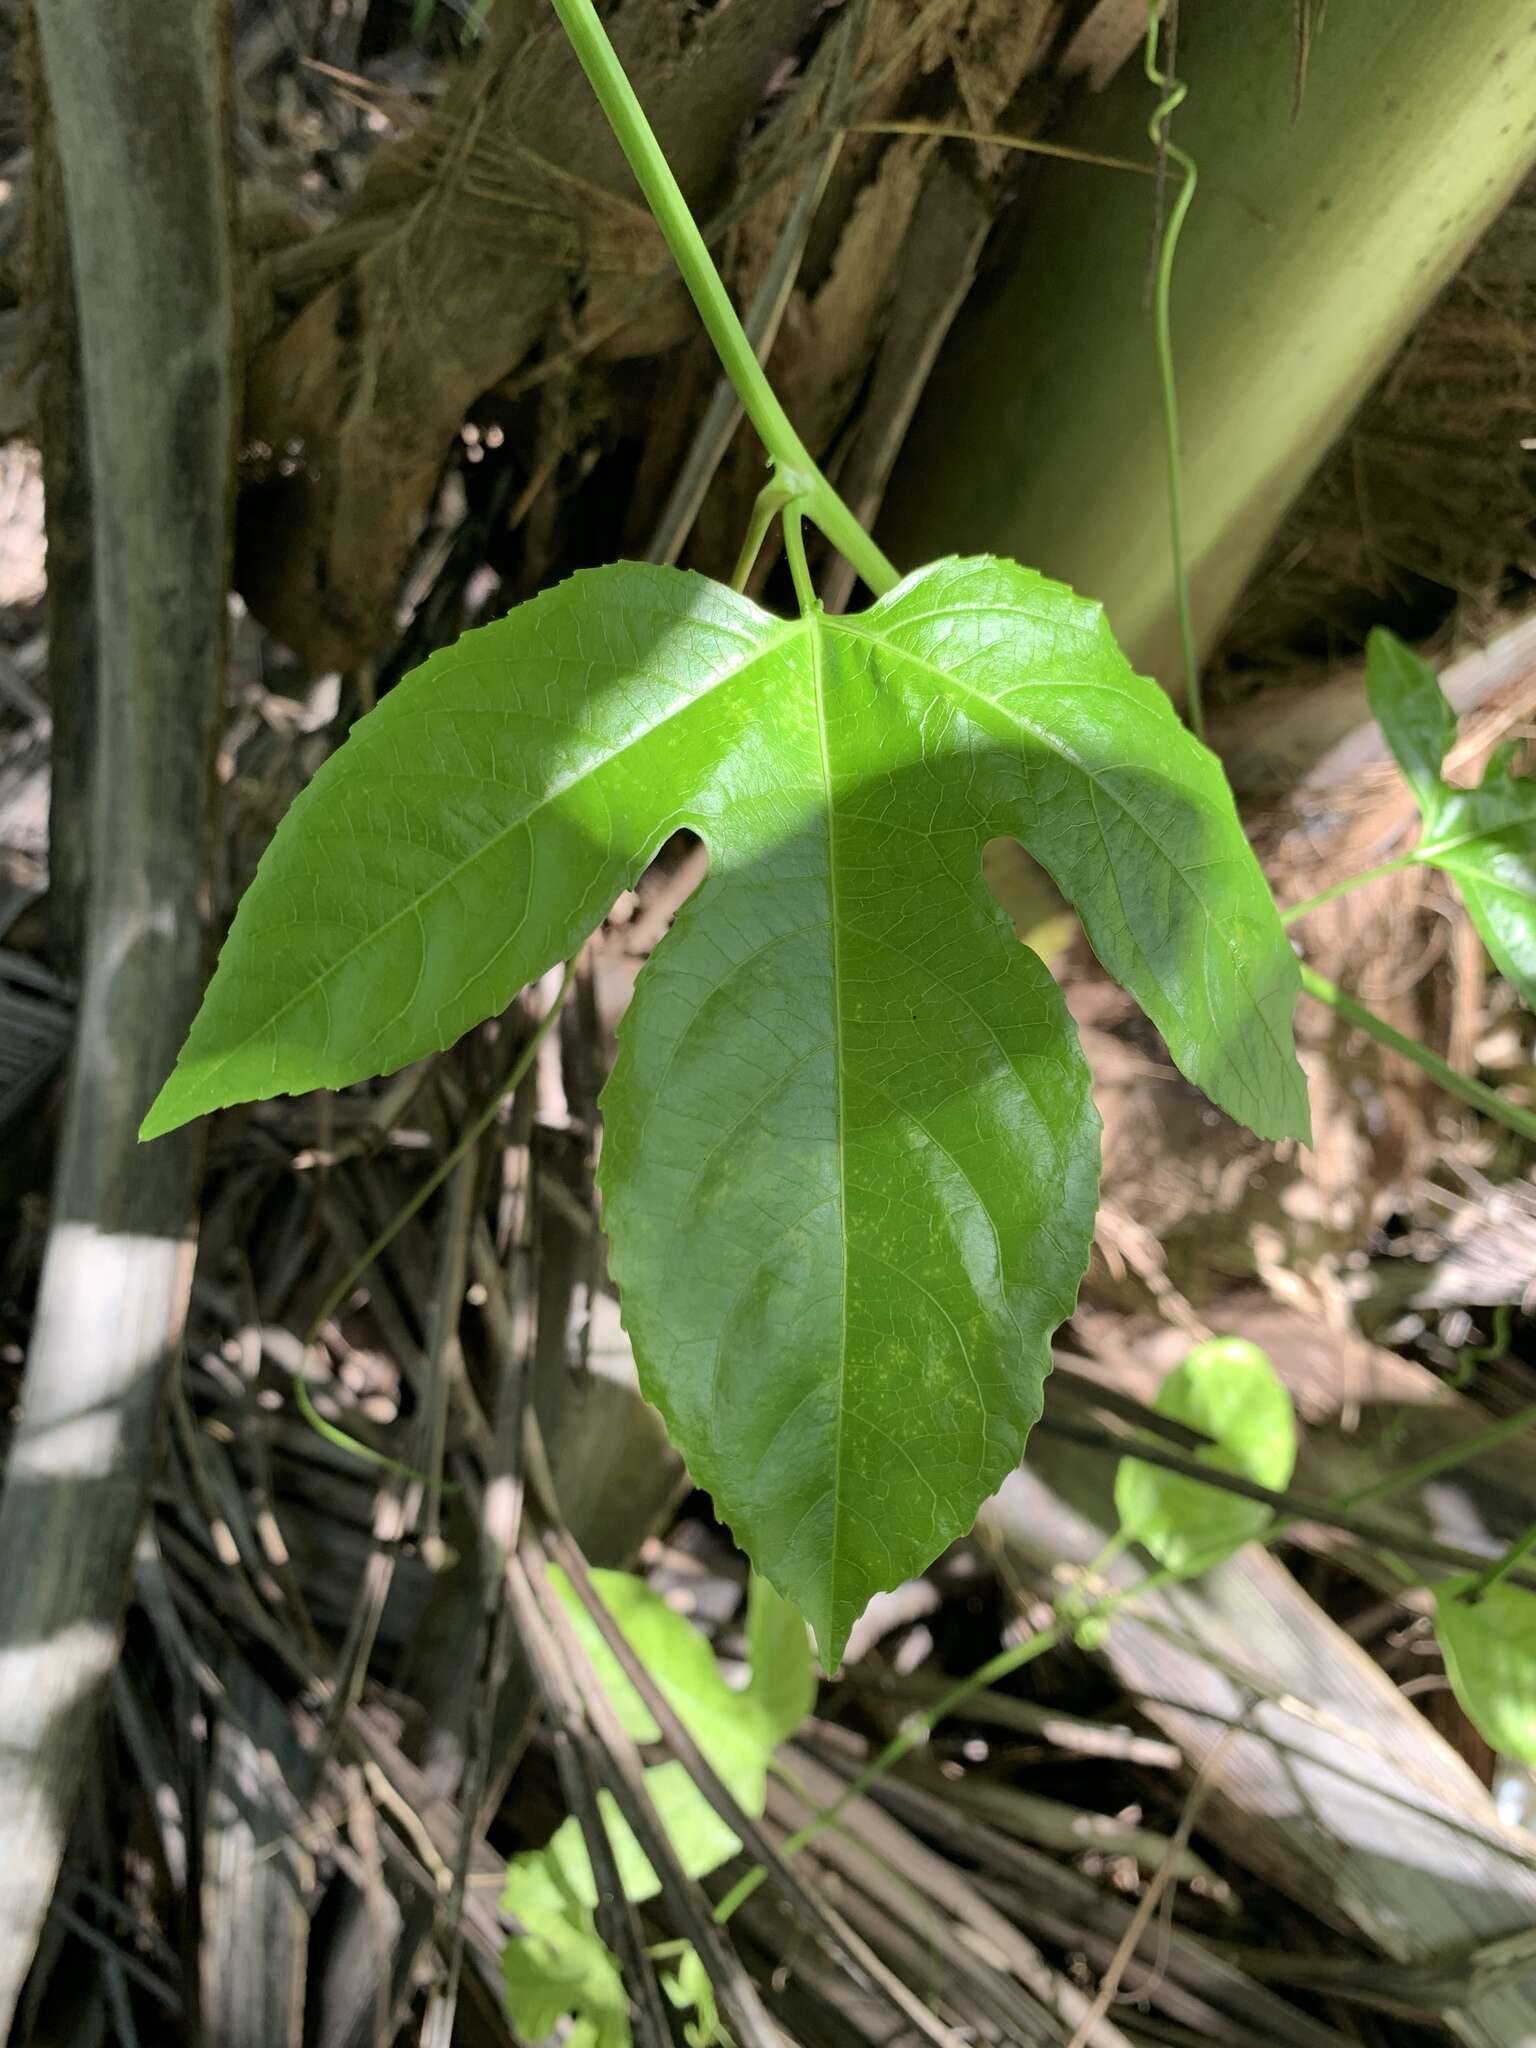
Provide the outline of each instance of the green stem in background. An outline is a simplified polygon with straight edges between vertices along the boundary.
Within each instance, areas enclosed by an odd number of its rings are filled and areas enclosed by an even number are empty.
[[[1175,1580],[1178,1575],[1163,1567],[1115,1593],[1106,1594],[1085,1611],[1066,1615],[1017,1644],[998,1653],[950,1689],[930,1707],[912,1717],[845,1788],[832,1805],[817,1813],[805,1826],[785,1839],[781,1852],[787,1857],[795,1854],[836,1823],[844,1810],[930,1736],[935,1726],[961,1709],[975,1694],[996,1685],[1072,1636],[1086,1622],[1108,1621],[1127,1601]],[[747,1872],[715,1908],[714,1918],[723,1925],[763,1882],[768,1872],[760,1865]],[[1084,1568],[1084,1578],[1125,1544],[1116,1538],[1092,1565]]]
[[[1349,877],[1286,909],[1281,913],[1282,923],[1288,926],[1320,907],[1371,883],[1415,865],[1418,857],[1416,852],[1411,852]]]
[[[685,198],[654,135],[591,0],[552,0],[553,6],[699,312],[722,366],[782,481],[802,502],[803,510],[878,596],[895,587],[899,575],[822,473],[792,425],[760,365]]]
[[[1300,969],[1303,989],[1384,1046],[1412,1062],[1449,1093],[1529,1141],[1536,1142],[1536,1115],[1510,1102],[1480,1081],[1462,1074],[1424,1045],[1400,1032],[1327,979],[1303,964]]]
[[[302,1418],[316,1434],[357,1461],[407,1480],[426,1485],[426,1473],[353,1437],[321,1415],[315,1405],[301,1370],[295,1376],[293,1384],[296,1405]]]
[[[1420,1042],[1400,1032],[1321,975],[1303,965],[1302,980],[1304,989],[1381,1043],[1410,1060],[1447,1091],[1525,1138],[1536,1141],[1536,1117],[1472,1077],[1464,1076]],[[1362,887],[1418,864],[1422,850],[1418,848],[1344,879],[1281,912],[1282,923],[1288,927],[1311,912]]]
[[[792,1856],[838,1822],[846,1808],[932,1735],[939,1723],[957,1713],[976,1694],[999,1683],[1085,1628],[1108,1623],[1121,1608],[1144,1593],[1182,1582],[1188,1575],[1163,1566],[1126,1587],[1106,1594],[1080,1608],[1069,1591],[1059,1604],[1056,1621],[999,1653],[945,1692],[936,1703],[913,1717],[869,1761],[833,1802],[783,1842],[783,1854]],[[1416,1485],[1485,1452],[1536,1423],[1536,1408],[1530,1408],[1455,1446],[1338,1502],[1340,1510]],[[1471,1600],[1514,1569],[1536,1545],[1535,1526],[1502,1557],[1490,1565],[1465,1596]],[[768,1876],[760,1865],[745,1873],[715,1909],[716,1921],[723,1925]],[[1123,1530],[1117,1530],[1093,1561],[1081,1568],[1077,1585],[1089,1584],[1131,1544]],[[1267,1548],[1283,1537],[1301,1516],[1277,1517],[1256,1539]],[[1388,1551],[1379,1552],[1407,1587],[1422,1581]],[[1219,1486],[1229,1475],[1213,1469],[1207,1483]],[[1126,1455],[1137,1454],[1128,1441]]]
[[[1497,1559],[1482,1573],[1462,1597],[1469,1601],[1476,1601],[1509,1574],[1536,1546],[1536,1524],[1532,1524],[1510,1547],[1503,1556]]]
[[[1494,1306],[1490,1338],[1485,1344],[1464,1347],[1459,1354],[1457,1372],[1448,1384],[1453,1391],[1462,1392],[1470,1385],[1480,1366],[1503,1357],[1510,1347],[1513,1313],[1511,1303],[1505,1302]]]
[[[1171,288],[1176,249],[1195,194],[1198,173],[1194,160],[1170,139],[1169,119],[1186,96],[1187,87],[1174,76],[1159,69],[1157,51],[1166,0],[1149,0],[1145,63],[1146,76],[1163,94],[1149,121],[1148,132],[1153,144],[1181,173],[1181,185],[1160,235],[1154,289],[1154,326],[1166,447],[1169,527],[1177,617],[1189,724],[1197,738],[1204,738],[1204,713],[1192,620],[1189,579],[1183,544],[1183,509],[1178,407],[1171,332]]]
[[[738,593],[743,592],[774,518],[786,503],[783,487],[774,479],[763,487],[754,502],[747,531],[731,579],[731,588]]]
[[[1446,1447],[1399,1471],[1389,1474],[1369,1485],[1341,1497],[1335,1505],[1347,1512],[1365,1503],[1418,1487],[1498,1447],[1508,1440],[1536,1427],[1536,1405],[1522,1409],[1463,1442]]]

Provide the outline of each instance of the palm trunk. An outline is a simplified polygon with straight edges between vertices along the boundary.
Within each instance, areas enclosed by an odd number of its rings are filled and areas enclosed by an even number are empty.
[[[141,1150],[136,1128],[183,1035],[202,982],[204,941],[201,907],[210,788],[210,748],[220,689],[233,454],[233,308],[222,97],[221,18],[213,0],[37,0],[37,15],[62,177],[79,322],[92,506],[96,639],[95,750],[80,1017],[32,1345],[0,1506],[0,2029],[4,2034],[34,1950],[92,1752],[101,1699],[116,1656],[135,1543],[152,1469],[163,1374],[180,1343],[193,1254],[197,1148],[191,1133]]]
[[[1182,418],[1186,539],[1198,642],[1206,652],[1281,518],[1405,337],[1536,162],[1536,43],[1529,1],[1331,0],[1312,45],[1300,112],[1293,117],[1292,9],[1183,0],[1177,65],[1190,90],[1173,131],[1200,166],[1200,187],[1180,249],[1173,287],[1174,344]],[[955,327],[897,472],[881,537],[900,563],[968,548],[1007,552],[1101,600],[1136,664],[1171,685],[1180,671],[1168,534],[1164,445],[1147,289],[1154,211],[1150,180],[1067,163],[1041,173],[1003,283]],[[1061,138],[1084,148],[1150,158],[1145,126],[1158,96],[1133,63],[1100,98],[1086,100]]]

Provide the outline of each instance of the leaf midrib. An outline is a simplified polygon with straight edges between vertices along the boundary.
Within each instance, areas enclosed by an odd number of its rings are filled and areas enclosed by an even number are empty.
[[[1518,818],[1489,829],[1469,830],[1442,841],[1427,836],[1412,851],[1411,859],[1422,864],[1440,866],[1451,856],[1461,853],[1464,849],[1494,842],[1501,832],[1536,829],[1536,819]]]
[[[818,609],[799,621],[808,634],[812,657],[812,677],[823,782],[828,868],[829,944],[836,1099],[836,1139],[841,1268],[839,1294],[840,1325],[837,1358],[837,1423],[832,1459],[833,1489],[832,1497],[833,1531],[827,1583],[827,1643],[838,1642],[837,1655],[841,1654],[837,1619],[836,1576],[841,1549],[842,1485],[847,1408],[846,1377],[848,1346],[848,1229],[846,1138],[840,932],[834,798],[823,674],[824,618]]]
[[[752,668],[789,644],[804,628],[803,620],[791,621],[751,653],[739,666],[729,669],[684,702],[673,706],[664,716],[634,734],[586,768],[543,792],[536,803],[485,841],[431,885],[368,932],[277,1009],[264,1018],[258,1031],[269,1032],[300,1004],[310,999],[361,952],[378,942],[405,919],[420,916],[423,907],[565,795],[620,760],[722,688],[745,680]],[[205,1084],[254,1043],[259,1033],[253,1030],[204,1069]]]

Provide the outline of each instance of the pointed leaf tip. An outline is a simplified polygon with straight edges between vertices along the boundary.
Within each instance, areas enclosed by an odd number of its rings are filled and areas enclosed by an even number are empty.
[[[228,1104],[345,1086],[443,1049],[509,1001],[588,934],[689,808],[719,752],[709,701],[786,628],[749,601],[691,572],[626,562],[576,576],[433,656],[360,720],[285,815],[241,903],[175,1072],[146,1121],[149,1136]]]
[[[160,1090],[140,1124],[137,1135],[138,1143],[146,1143],[168,1134],[191,1120],[198,1112],[182,1113],[177,1110],[174,1075]]]

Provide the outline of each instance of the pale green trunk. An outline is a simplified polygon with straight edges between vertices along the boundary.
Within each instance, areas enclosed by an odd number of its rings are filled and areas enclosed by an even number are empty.
[[[1190,87],[1174,133],[1200,164],[1201,182],[1174,276],[1173,326],[1183,430],[1187,542],[1198,641],[1207,650],[1285,511],[1393,353],[1536,161],[1536,13],[1530,0],[1331,0],[1312,49],[1302,111],[1293,123],[1293,11],[1287,0],[1183,0],[1178,69]],[[962,320],[941,360],[891,490],[881,538],[902,566],[957,549],[1007,552],[1100,598],[1135,663],[1172,686],[1179,671],[1168,540],[1165,463],[1147,286],[1154,207],[1150,180],[1064,163],[1041,172],[1003,282]],[[1061,137],[1083,147],[1149,157],[1144,126],[1157,97],[1136,61],[1101,98],[1085,100]]]

